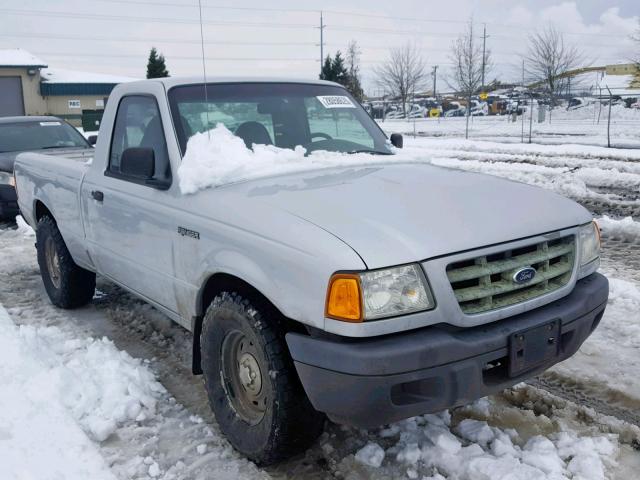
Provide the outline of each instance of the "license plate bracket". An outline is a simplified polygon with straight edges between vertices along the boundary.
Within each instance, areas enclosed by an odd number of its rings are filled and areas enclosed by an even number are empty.
[[[511,335],[509,339],[509,376],[514,377],[534,368],[556,357],[558,353],[561,329],[561,321],[558,319],[547,322],[543,325],[520,331]]]

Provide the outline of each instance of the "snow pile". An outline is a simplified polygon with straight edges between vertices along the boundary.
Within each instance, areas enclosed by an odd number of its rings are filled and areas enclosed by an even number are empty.
[[[374,469],[380,468],[385,457],[403,466],[409,478],[419,478],[418,472],[431,471],[434,479],[447,478],[459,480],[504,480],[521,479],[526,480],[561,479],[604,480],[606,467],[614,464],[619,449],[616,435],[582,436],[571,430],[552,433],[546,436],[534,435],[526,440],[514,429],[503,429],[490,425],[485,421],[467,417],[455,423],[447,410],[438,414],[420,416],[393,424],[379,432],[379,437],[385,438],[397,436],[398,442],[385,451],[378,443],[369,442],[355,454],[355,461]],[[485,398],[465,410],[482,417],[481,412],[491,409],[493,415],[502,416],[506,412]],[[376,474],[372,475],[376,478],[385,478],[385,473]]]
[[[384,449],[374,442],[370,442],[358,451],[355,455],[355,459],[359,462],[366,465],[377,468],[381,466],[384,459],[385,454]]]
[[[156,380],[153,375],[141,362],[118,350],[111,341],[105,338],[99,340],[91,338],[79,339],[68,339],[57,327],[36,328],[21,325],[19,334],[22,340],[29,348],[38,353],[39,360],[43,365],[47,377],[55,379],[55,396],[69,411],[75,419],[94,440],[104,441],[123,423],[131,421],[142,421],[155,414],[157,394],[165,390]]]
[[[35,237],[35,231],[27,223],[21,215],[18,215],[15,220],[17,225],[17,233],[22,235],[26,238],[31,237]]]
[[[64,384],[73,386],[72,372],[64,372],[64,367],[52,368],[51,359],[42,360],[52,352],[40,352],[37,340],[38,334],[34,329],[26,330],[19,329],[13,324],[6,311],[0,305],[0,383],[2,387],[0,398],[0,463],[2,467],[2,478],[13,479],[32,479],[44,480],[73,479],[114,480],[98,450],[75,422],[71,414],[65,407],[61,397]]]
[[[605,215],[602,217],[597,219],[597,222],[602,231],[603,235],[614,238],[630,242],[640,240],[640,222],[634,221],[632,217],[626,217],[620,220],[614,219]]]
[[[47,412],[49,408],[63,410],[95,441],[104,441],[121,425],[127,422],[142,421],[155,415],[157,398],[165,390],[143,363],[118,350],[111,341],[105,338],[98,340],[91,338],[78,339],[69,337],[56,327],[35,328],[31,326],[14,327],[5,311],[2,323],[3,333],[0,337],[10,344],[5,348],[0,347],[0,385],[15,385],[20,390],[24,390],[26,407],[30,404]],[[0,408],[0,415],[14,412],[12,407]],[[22,365],[32,364],[31,368],[12,368],[7,365]]]
[[[386,162],[390,160],[385,156],[375,156],[367,154],[347,154],[322,151],[314,152],[307,156],[304,148],[299,146],[294,149],[281,148],[271,145],[262,145],[254,144],[253,149],[248,149],[242,139],[236,136],[219,122],[216,128],[204,133],[197,133],[189,139],[186,152],[178,170],[179,184],[182,194],[191,194],[203,189],[245,180],[287,173],[306,171],[314,169],[348,165],[357,165]]]

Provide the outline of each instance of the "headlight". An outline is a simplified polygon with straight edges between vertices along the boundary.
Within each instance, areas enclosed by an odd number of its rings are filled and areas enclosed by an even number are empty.
[[[14,182],[13,175],[7,172],[0,171],[0,184],[5,185],[10,185],[15,186]]]
[[[600,231],[595,221],[581,227],[580,227],[578,236],[579,238],[579,258],[580,266],[579,277],[581,278],[588,275],[597,269],[597,264],[596,260],[599,259],[600,253]],[[596,266],[592,269],[584,269],[584,267],[592,264]]]
[[[331,279],[328,292],[326,313],[328,317],[341,320],[356,322],[385,318],[427,310],[434,307],[434,301],[421,268],[415,264],[398,267],[352,274],[336,274]]]

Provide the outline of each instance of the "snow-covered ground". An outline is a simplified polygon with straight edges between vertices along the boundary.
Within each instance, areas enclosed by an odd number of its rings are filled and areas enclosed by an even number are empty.
[[[470,138],[489,140],[502,143],[520,143],[523,136],[528,143],[530,125],[533,143],[552,144],[560,144],[573,143],[577,144],[607,146],[607,128],[608,106],[601,107],[597,102],[575,110],[567,110],[563,108],[554,109],[550,119],[547,111],[544,122],[538,123],[538,109],[534,107],[533,122],[528,114],[518,117],[514,123],[510,116],[498,116],[470,117]],[[414,120],[395,120],[377,121],[386,132],[395,132],[428,137],[464,137],[466,119],[462,117],[427,118]],[[612,145],[619,147],[636,148],[640,147],[640,109],[625,108],[621,105],[614,105],[612,109],[610,130]]]
[[[600,220],[604,238],[603,271],[611,277],[611,300],[600,326],[576,355],[543,376],[538,387],[524,384],[464,408],[418,417],[368,431],[329,424],[319,442],[305,455],[264,471],[237,455],[221,436],[209,409],[201,380],[190,375],[190,335],[150,307],[102,280],[92,306],[69,312],[51,307],[40,282],[31,233],[26,225],[0,230],[0,302],[7,310],[0,310],[0,459],[2,479],[149,478],[181,479],[270,478],[339,479],[404,478],[428,480],[571,479],[635,479],[640,471],[640,431],[635,413],[640,410],[640,203],[640,155],[637,151],[578,146],[524,145],[418,137],[405,139],[404,157],[443,166],[481,171],[541,186],[569,196],[586,205]],[[559,397],[545,390],[545,385],[558,386]],[[592,410],[601,403],[613,410]],[[33,461],[33,451],[41,452],[40,461]]]

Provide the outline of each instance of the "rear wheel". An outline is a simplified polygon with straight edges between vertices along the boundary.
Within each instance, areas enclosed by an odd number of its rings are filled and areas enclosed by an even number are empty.
[[[58,307],[68,309],[80,307],[90,302],[93,297],[95,290],[96,277],[94,273],[79,267],[73,260],[55,223],[51,217],[45,216],[38,221],[36,233],[38,262],[45,289],[52,303]]]
[[[300,383],[282,337],[277,328],[278,316],[274,309],[259,300],[249,300],[234,292],[225,292],[215,297],[204,318],[201,339],[202,365],[209,400],[221,430],[235,448],[252,460],[261,465],[272,464],[305,450],[311,445],[322,431],[324,423],[324,415],[313,409]]]

